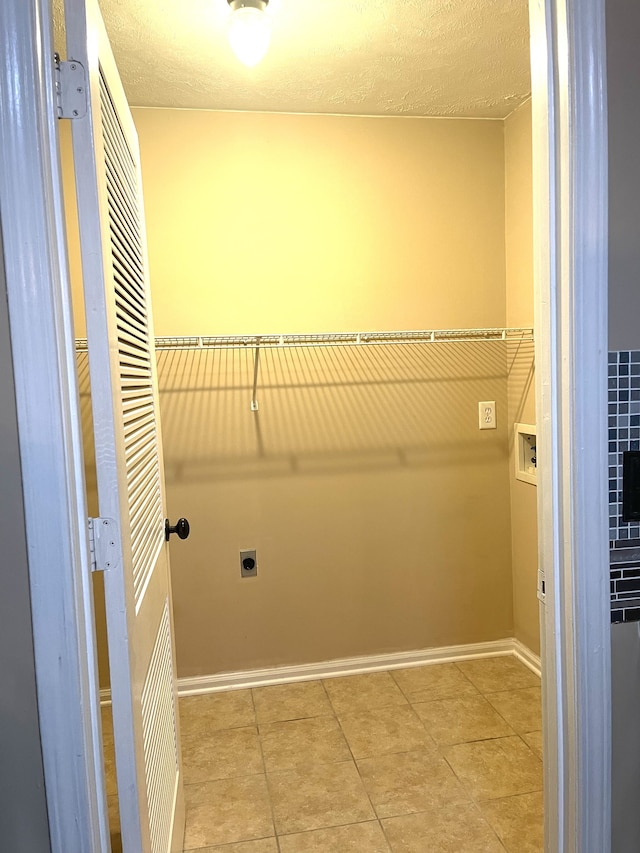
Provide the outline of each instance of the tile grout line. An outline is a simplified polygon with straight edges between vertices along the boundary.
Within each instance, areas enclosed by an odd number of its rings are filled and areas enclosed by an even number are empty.
[[[454,776],[468,796],[470,802],[477,810],[482,819],[496,838],[501,847],[506,853],[510,852],[498,834],[482,806],[482,801],[478,800],[474,797],[471,789],[459,775],[444,753],[444,747],[436,742],[436,746],[443,759],[449,767]],[[512,692],[510,691],[482,691],[462,670],[458,663],[454,661],[454,666],[458,669],[461,674],[474,688],[477,692],[477,695],[482,697],[504,721],[512,729],[511,725],[487,699],[487,695],[499,692]],[[515,731],[513,736],[517,736],[528,749],[535,755],[520,733]],[[499,740],[502,738],[488,738],[477,741],[471,741],[471,743],[493,740]],[[519,793],[511,796],[521,796]],[[413,704],[409,698],[410,703],[413,708]],[[509,799],[509,797],[505,797],[500,799]]]
[[[475,684],[471,679],[461,668],[458,664],[458,662],[454,661],[454,665],[466,681],[477,690],[480,694],[484,696],[484,694]]]
[[[255,702],[254,689],[250,687],[250,695],[255,718],[256,730],[265,780],[269,805],[275,841],[278,853],[281,853],[281,849],[276,826],[274,807],[271,792],[264,754],[261,732]]]
[[[489,818],[485,814],[483,809],[481,803],[477,803],[486,821],[491,827],[499,839],[500,842],[508,853],[517,853],[517,851],[513,851],[508,848],[505,842],[501,839]],[[500,802],[505,800],[509,800],[524,796],[529,796],[538,793],[542,793],[542,791],[532,791],[519,794],[514,794],[507,797],[499,798],[492,800],[487,800],[483,802]]]
[[[374,816],[374,820],[380,824],[380,820],[378,816],[377,811],[372,801],[359,769],[357,761],[345,732],[344,731],[340,718],[328,692],[324,680],[322,682],[325,692],[334,711],[334,715],[339,727],[340,731],[348,749],[357,774]]]
[[[363,788],[369,800],[375,816],[375,820],[379,826],[390,853],[393,853],[393,847],[386,831],[382,820],[379,816],[362,777],[358,763],[358,759],[354,755],[345,732],[344,732],[340,718],[336,710],[336,717],[342,733],[350,752]],[[437,750],[440,749],[428,732],[423,722],[418,716],[413,708],[411,701],[393,676],[393,671],[386,670],[405,699],[407,704],[397,705],[399,706],[391,705],[384,707],[409,707],[424,729],[427,735]],[[408,750],[400,752],[394,753],[392,755],[408,754],[417,750]],[[331,702],[330,695],[328,700]]]
[[[379,819],[375,818],[367,818],[369,819],[350,821],[347,823],[341,823],[328,826],[324,826],[310,829],[302,830],[290,833],[282,833],[282,838],[287,838],[300,835],[309,835],[313,833],[320,832],[331,831],[337,829],[342,829],[350,827],[375,823],[379,823]],[[197,851],[193,851],[193,853],[197,853]]]
[[[392,844],[381,818],[378,818],[378,822],[380,826],[383,836],[387,845],[389,849],[390,853],[394,853]]]
[[[394,675],[394,670],[383,670],[389,675],[400,694],[407,701],[400,706],[393,703],[375,708],[368,707],[359,711],[349,711],[343,716],[393,708],[407,707],[411,710],[413,717],[417,719],[430,742],[435,749],[435,753],[449,768],[468,798],[469,804],[473,806],[496,838],[501,850],[511,853],[500,837],[484,810],[482,803],[514,799],[528,794],[539,793],[539,790],[517,793],[487,801],[475,799],[470,789],[455,770],[444,753],[445,746],[436,742],[430,734],[425,721],[416,713],[415,706],[421,702],[414,702],[397,681]],[[343,727],[341,718],[331,698],[324,679],[316,679],[321,682],[324,695],[332,712],[328,713],[297,717],[292,720],[275,720],[270,723],[265,723],[265,727],[273,724],[315,719],[334,719],[349,752],[351,763],[355,765],[358,777],[374,816],[363,820],[358,820],[291,833],[283,833],[282,836],[303,834],[367,823],[377,823],[389,851],[393,850],[382,820],[379,816],[365,784],[355,755]],[[254,693],[254,688],[249,688],[255,728],[257,734],[263,772],[254,774],[245,774],[212,781],[224,781],[228,779],[264,775],[266,783],[274,835],[263,838],[274,838],[278,853],[282,851],[279,834],[276,827],[274,808],[269,782],[269,778],[263,745],[261,726],[259,725]],[[464,678],[476,691],[475,695],[482,696],[508,727],[512,727],[508,720],[487,699],[488,695],[504,692],[512,692],[529,689],[526,687],[503,690],[481,691],[454,661],[456,668]],[[524,735],[514,729],[514,734],[500,738],[482,738],[475,742],[502,740],[506,737],[518,737],[523,746],[538,758],[532,747],[524,740]],[[417,751],[419,747],[379,755],[366,756],[362,759],[405,754]],[[410,812],[406,815],[397,815],[394,817],[404,817],[415,814],[428,813],[429,809],[422,809],[416,812]],[[349,759],[342,761],[323,762],[323,764],[333,764],[346,763]],[[246,726],[235,726],[225,731],[232,731]],[[474,741],[465,741],[462,743],[474,743]],[[311,760],[308,766],[315,766]]]

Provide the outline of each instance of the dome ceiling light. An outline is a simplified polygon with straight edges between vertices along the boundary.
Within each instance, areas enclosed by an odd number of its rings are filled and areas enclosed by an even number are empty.
[[[249,67],[257,65],[266,55],[270,42],[270,24],[265,11],[269,0],[228,0],[231,11],[228,34],[230,44],[235,54],[239,60]]]

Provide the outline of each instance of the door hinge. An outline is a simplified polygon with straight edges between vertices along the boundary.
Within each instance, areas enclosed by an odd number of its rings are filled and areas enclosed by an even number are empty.
[[[546,600],[546,585],[545,574],[543,570],[539,569],[538,574],[537,597],[544,604]]]
[[[100,517],[88,519],[89,544],[90,550],[91,572],[112,570],[118,565],[117,528],[115,521],[109,518]]]
[[[78,119],[86,116],[88,105],[86,76],[84,66],[77,60],[61,61],[58,54],[55,54],[55,81],[58,118]]]

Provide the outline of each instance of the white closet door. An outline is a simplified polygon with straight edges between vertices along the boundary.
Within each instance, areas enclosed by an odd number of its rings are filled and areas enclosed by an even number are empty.
[[[138,141],[96,0],[65,0],[68,59],[79,61],[86,70],[90,96],[87,116],[72,119],[73,142],[86,312],[100,517],[115,522],[101,527],[115,544],[115,554],[104,574],[117,774],[123,847],[126,853],[171,853],[182,850],[184,819],[168,546],[164,540],[165,502],[156,375]]]

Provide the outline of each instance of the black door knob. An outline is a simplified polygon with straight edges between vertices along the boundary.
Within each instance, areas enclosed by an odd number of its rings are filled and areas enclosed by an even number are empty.
[[[174,526],[171,526],[168,519],[165,519],[165,540],[169,541],[171,534],[176,534],[182,540],[187,539],[190,533],[190,526],[188,520],[185,518],[180,518]]]

